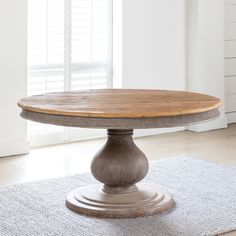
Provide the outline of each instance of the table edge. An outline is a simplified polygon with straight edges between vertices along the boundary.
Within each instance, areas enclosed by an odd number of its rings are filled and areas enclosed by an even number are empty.
[[[173,116],[154,117],[130,118],[102,118],[70,116],[58,115],[48,114],[28,111],[23,109],[21,113],[22,118],[36,122],[47,124],[69,127],[91,128],[98,129],[130,129],[128,128],[137,129],[162,128],[180,127],[183,126],[201,123],[209,121],[214,119],[220,116],[220,112],[218,108],[207,111],[199,113],[183,115]]]

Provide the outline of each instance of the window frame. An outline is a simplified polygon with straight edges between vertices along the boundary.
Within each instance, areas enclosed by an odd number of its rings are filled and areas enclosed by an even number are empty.
[[[64,46],[65,47],[64,54],[64,64],[56,64],[52,66],[34,66],[30,68],[28,66],[28,79],[31,72],[37,74],[44,73],[50,73],[55,74],[64,72],[64,91],[71,91],[71,85],[72,71],[79,71],[88,72],[93,71],[97,69],[106,69],[107,73],[107,88],[113,88],[113,22],[113,0],[107,0],[108,8],[109,12],[108,13],[107,27],[108,31],[108,59],[107,63],[76,63],[72,64],[71,61],[72,29],[71,25],[72,15],[71,5],[72,0],[64,0],[65,12],[64,21],[65,19]],[[49,145],[59,144],[66,143],[74,141],[105,137],[105,131],[101,130],[73,128],[64,127],[62,130],[53,132],[31,135],[27,134],[31,144],[31,147],[35,147]],[[29,83],[29,80],[26,81]],[[28,12],[29,14],[29,7]]]

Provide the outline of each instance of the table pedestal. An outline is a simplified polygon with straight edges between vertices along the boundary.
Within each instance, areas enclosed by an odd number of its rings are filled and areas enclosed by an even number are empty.
[[[167,210],[174,206],[174,202],[171,195],[163,190],[160,186],[153,184],[136,184],[144,178],[148,171],[148,160],[144,154],[135,144],[132,137],[133,133],[133,130],[120,130],[110,129],[108,132],[108,140],[102,149],[97,153],[92,162],[91,169],[93,176],[104,185],[92,185],[80,188],[69,193],[66,200],[66,206],[71,210],[78,213],[96,217],[113,218],[127,218],[148,216],[157,214]]]

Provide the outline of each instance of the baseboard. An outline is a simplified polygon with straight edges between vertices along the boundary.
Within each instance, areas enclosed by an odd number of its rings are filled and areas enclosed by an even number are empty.
[[[177,127],[175,128],[170,128],[154,129],[144,129],[138,130],[138,129],[134,131],[134,136],[135,138],[149,136],[157,135],[167,133],[177,132],[186,130],[186,127]]]
[[[52,133],[49,135],[43,135],[34,137],[34,136],[30,137],[30,146],[33,147],[39,147],[52,145],[56,145],[74,142],[78,142],[83,141],[96,139],[105,138],[107,137],[106,130],[104,129],[80,129],[76,128],[78,129],[71,129],[67,132],[66,139],[63,134],[64,133]],[[179,127],[178,128],[174,128],[152,129],[148,129],[134,130],[134,137],[136,138],[140,137],[151,136],[166,133],[176,132],[185,130],[185,127]]]
[[[166,133],[170,133],[174,132],[183,131],[187,129],[184,127],[177,127],[175,128],[171,128],[153,129],[135,129],[134,132],[134,138],[144,137],[149,136],[157,135]],[[106,132],[105,130],[90,130],[90,135],[87,134],[87,132],[85,137],[83,137],[83,133],[80,133],[80,136],[77,135],[77,133],[75,133],[75,136],[69,140],[74,142],[77,141],[91,140],[94,139],[105,138],[107,137]],[[87,128],[86,131],[88,131]]]
[[[218,119],[197,125],[193,125],[187,126],[187,130],[193,131],[196,132],[203,132],[213,130],[225,128],[227,128],[227,123],[228,125],[227,119],[228,118],[224,116],[220,116]]]
[[[89,140],[97,139],[106,137],[106,130],[104,129],[91,129],[73,128],[69,128],[64,132],[54,132],[44,135],[46,134],[32,136],[28,139],[30,139],[30,147],[34,148],[39,147],[50,146],[55,145],[59,145],[73,142],[77,142]]]
[[[29,153],[29,150],[30,146],[28,141],[15,141],[11,142],[1,142],[0,145],[0,157],[10,156],[24,154]]]
[[[85,129],[86,133],[81,129],[79,134],[79,136],[77,132],[75,132],[74,136],[72,132],[70,136],[70,141],[79,141],[95,139],[101,138],[105,138],[107,137],[106,130],[91,130]],[[134,137],[140,137],[151,136],[160,134],[167,133],[182,131],[186,129],[185,127],[178,127],[176,128],[171,128],[153,129],[135,129],[134,132]]]
[[[230,113],[226,113],[227,121],[228,119],[228,124],[236,123],[236,112],[232,112]]]

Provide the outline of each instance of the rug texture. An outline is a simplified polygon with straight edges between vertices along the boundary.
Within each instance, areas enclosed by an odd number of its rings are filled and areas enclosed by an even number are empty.
[[[173,195],[176,202],[176,208],[170,212],[150,217],[124,220],[101,219],[91,218],[79,215],[72,212],[65,207],[65,197],[68,192],[78,187],[96,183],[96,182],[90,174],[86,174],[32,183],[6,186],[0,186],[0,236],[7,236],[104,236],[184,236],[215,235],[229,231],[236,230],[236,168],[232,168],[196,159],[186,156],[182,156],[162,160],[150,163],[150,172],[143,182],[152,183],[158,183],[164,185]]]

